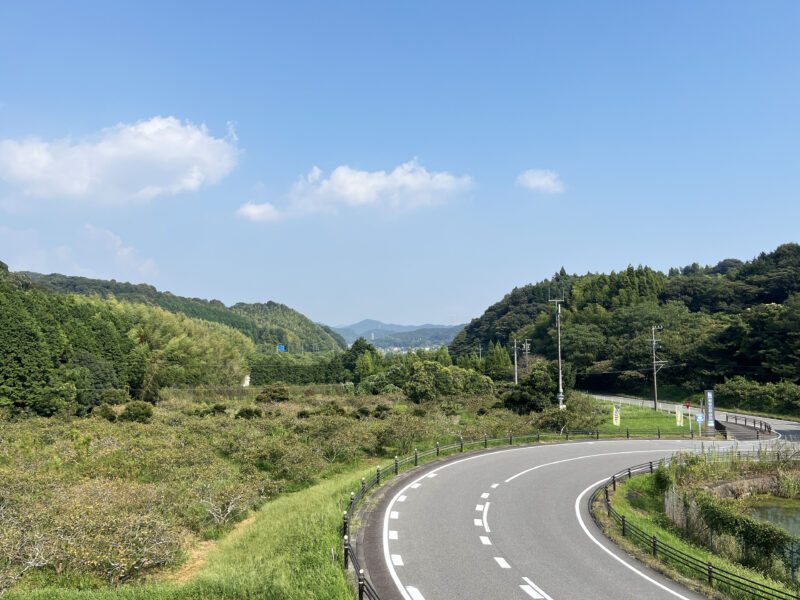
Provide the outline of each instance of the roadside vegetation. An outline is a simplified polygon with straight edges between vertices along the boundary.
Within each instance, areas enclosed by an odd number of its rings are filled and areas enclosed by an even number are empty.
[[[775,524],[756,519],[749,514],[752,508],[765,500],[780,498],[800,510],[800,465],[794,460],[796,449],[788,445],[777,445],[776,450],[781,455],[764,455],[762,460],[741,459],[735,452],[721,454],[711,450],[699,455],[682,453],[667,467],[661,466],[653,473],[618,482],[615,491],[609,490],[612,507],[627,519],[628,524],[636,526],[650,536],[704,562],[712,561],[715,566],[762,584],[794,594],[800,590],[796,577],[799,563],[800,540]],[[684,576],[698,580],[699,587],[706,587],[707,576],[693,571],[680,562],[662,556],[663,568],[673,576]],[[622,538],[618,528],[607,519],[601,505],[593,509],[610,536],[628,549],[633,549],[634,537]],[[634,551],[648,564],[655,564],[649,543]],[[747,594],[718,583],[733,597],[750,598]]]

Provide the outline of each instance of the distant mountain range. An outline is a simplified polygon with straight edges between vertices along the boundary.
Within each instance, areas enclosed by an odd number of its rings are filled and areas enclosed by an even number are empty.
[[[372,319],[366,319],[357,323],[333,328],[333,330],[339,334],[350,344],[360,337],[364,338],[375,346],[383,349],[396,348],[415,348],[448,345],[464,326],[463,324],[454,326],[430,324],[418,325],[408,325],[388,324]]]

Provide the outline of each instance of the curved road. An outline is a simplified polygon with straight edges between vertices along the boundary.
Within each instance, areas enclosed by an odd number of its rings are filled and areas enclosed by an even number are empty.
[[[363,547],[370,578],[384,599],[411,600],[486,599],[557,600],[583,598],[656,599],[698,599],[703,598],[628,557],[604,537],[592,521],[586,506],[588,493],[615,472],[632,465],[658,459],[682,449],[697,450],[701,443],[684,440],[612,440],[518,447],[464,455],[444,463],[434,463],[396,481],[368,519]]]

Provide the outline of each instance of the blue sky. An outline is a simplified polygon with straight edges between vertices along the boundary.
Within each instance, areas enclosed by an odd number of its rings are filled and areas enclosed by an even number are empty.
[[[136,3],[112,2],[6,3],[0,4],[0,258],[13,268],[146,282],[181,295],[236,301],[279,300],[317,320],[337,325],[368,318],[407,323],[469,321],[514,287],[546,278],[563,265],[570,272],[622,270],[630,263],[662,268],[734,257],[746,259],[788,241],[799,241],[800,91],[800,5],[796,2],[597,2]]]

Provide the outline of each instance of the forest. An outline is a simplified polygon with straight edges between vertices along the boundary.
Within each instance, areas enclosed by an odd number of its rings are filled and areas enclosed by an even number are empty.
[[[640,266],[608,274],[569,275],[563,268],[550,279],[513,290],[458,334],[448,349],[457,361],[477,354],[491,344],[501,343],[508,350],[515,340],[529,340],[530,353],[553,361],[557,355],[554,306],[549,300],[563,295],[562,324],[562,353],[575,375],[578,388],[648,394],[652,385],[652,326],[663,326],[658,333],[658,357],[668,363],[659,373],[658,381],[676,393],[690,393],[722,385],[723,401],[747,401],[757,388],[762,410],[790,409],[792,413],[800,409],[793,390],[800,381],[800,245],[785,244],[748,262],[728,258],[713,266],[691,265],[664,273]],[[782,386],[778,395],[775,386]]]

